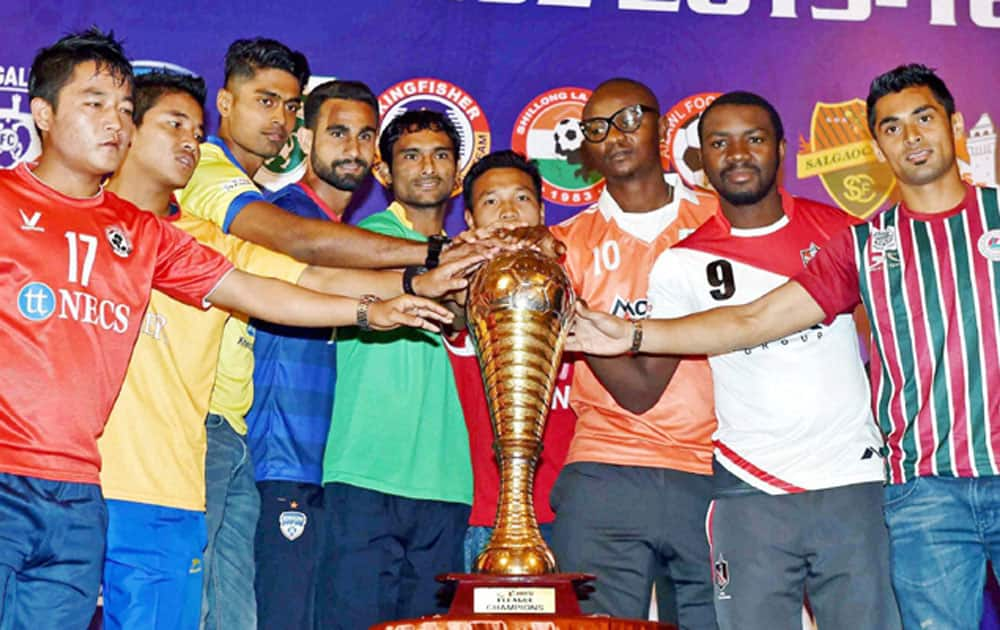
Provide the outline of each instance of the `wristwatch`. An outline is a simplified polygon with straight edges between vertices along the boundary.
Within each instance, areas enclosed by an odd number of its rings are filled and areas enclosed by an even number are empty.
[[[409,266],[404,269],[402,276],[402,287],[405,294],[416,295],[412,285],[413,279],[417,276],[427,272],[428,268],[421,266]]]
[[[368,318],[368,311],[369,307],[372,303],[379,302],[380,298],[371,294],[364,294],[359,300],[356,317],[356,323],[360,330],[365,331],[371,331]]]
[[[428,237],[428,244],[427,255],[423,266],[428,270],[438,267],[440,254],[444,247],[452,241],[446,236],[434,234]]]

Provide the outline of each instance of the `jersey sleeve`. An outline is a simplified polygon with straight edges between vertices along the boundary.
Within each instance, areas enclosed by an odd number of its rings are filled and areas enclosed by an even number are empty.
[[[203,309],[211,307],[207,297],[234,267],[224,256],[212,249],[198,243],[194,238],[173,226],[158,220],[159,234],[156,262],[153,277],[153,287],[181,302]]]
[[[227,160],[217,158],[211,155],[204,154],[188,183],[178,196],[179,203],[187,212],[214,223],[227,233],[232,222],[241,210],[249,203],[266,200],[260,190],[242,170]]]
[[[659,256],[650,273],[648,296],[651,306],[651,317],[660,319],[681,317],[695,312],[697,307],[691,298],[691,287],[686,274],[686,267],[683,263],[683,254],[678,250],[666,250]]]
[[[835,234],[810,262],[806,268],[792,279],[797,282],[804,288],[823,310],[827,317],[825,323],[830,324],[837,315],[844,313],[851,313],[860,301],[859,286],[859,273],[855,255],[855,245],[856,231],[852,229],[844,229]]]
[[[229,242],[227,256],[238,269],[261,276],[280,279],[293,284],[297,283],[307,265],[288,256],[232,236],[226,236]]]

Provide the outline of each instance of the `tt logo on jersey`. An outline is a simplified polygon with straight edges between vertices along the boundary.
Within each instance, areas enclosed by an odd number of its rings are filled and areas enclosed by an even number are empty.
[[[44,232],[44,227],[39,226],[38,223],[41,217],[41,212],[36,211],[29,217],[26,211],[18,209],[22,222],[20,229],[25,231]]]
[[[611,311],[612,315],[629,319],[642,319],[648,316],[649,309],[649,304],[648,299],[642,298],[634,301],[630,301],[616,295]]]

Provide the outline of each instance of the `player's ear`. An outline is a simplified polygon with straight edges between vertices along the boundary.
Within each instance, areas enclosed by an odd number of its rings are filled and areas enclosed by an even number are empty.
[[[668,126],[667,116],[663,114],[658,120],[658,134],[661,145],[666,145],[666,140],[667,136]]]
[[[296,130],[295,134],[300,146],[304,152],[308,155],[311,151],[314,135],[313,131],[304,125]]]
[[[231,111],[234,97],[231,91],[225,88],[220,88],[217,93],[216,102],[216,106],[221,116],[228,117]]]
[[[54,106],[44,98],[36,97],[30,100],[30,109],[34,122],[38,129],[44,132],[48,132],[51,128],[52,120],[54,116]]]
[[[392,176],[388,165],[382,160],[378,159],[373,167],[373,171],[380,180],[384,181],[387,188],[391,188],[392,182]]]
[[[467,208],[464,212],[464,217],[467,227],[471,229],[475,229],[475,223],[474,218],[472,212]]]
[[[783,137],[781,141],[780,141],[778,149],[779,165],[783,163],[785,155],[786,141]]]

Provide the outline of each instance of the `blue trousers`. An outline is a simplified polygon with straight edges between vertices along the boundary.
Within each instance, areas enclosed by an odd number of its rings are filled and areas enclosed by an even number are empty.
[[[892,580],[905,630],[979,630],[982,613],[987,560],[992,561],[995,574],[1000,563],[1000,478],[993,476],[978,478],[919,477],[906,483],[886,486],[883,510],[889,530]]]
[[[98,485],[44,480],[0,472],[0,607],[0,630],[61,630],[87,627],[96,608],[104,552],[107,510]]]
[[[463,540],[471,506],[450,502],[412,499],[339,483],[324,485],[324,510],[327,516],[326,539],[318,584],[317,619],[328,628],[348,630],[364,630],[377,623],[447,612],[447,606],[436,597],[442,585],[435,580],[439,574],[462,571]]]
[[[236,433],[225,419],[210,413],[206,421],[208,444],[206,458],[206,514],[207,544],[204,556],[204,581],[201,629],[206,630],[254,630],[257,626],[254,586],[255,565],[254,560],[254,538],[260,510],[260,500],[255,482],[252,462],[245,438]]]
[[[107,500],[109,519],[103,583],[103,630],[130,630],[137,627],[146,630],[197,630],[199,625],[203,582],[203,553],[205,537],[205,513],[127,501]]]

